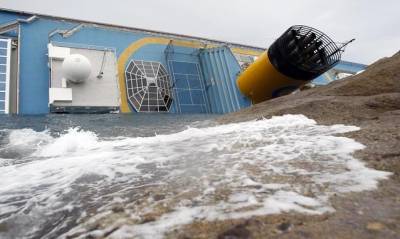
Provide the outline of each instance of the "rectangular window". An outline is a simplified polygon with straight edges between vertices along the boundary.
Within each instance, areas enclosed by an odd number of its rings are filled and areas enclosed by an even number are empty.
[[[9,100],[8,102],[9,94],[9,82],[10,68],[9,64],[10,60],[11,42],[11,39],[0,39],[0,114],[7,113],[8,113],[8,108]]]
[[[6,50],[7,46],[7,41],[0,41],[0,48],[5,48]]]

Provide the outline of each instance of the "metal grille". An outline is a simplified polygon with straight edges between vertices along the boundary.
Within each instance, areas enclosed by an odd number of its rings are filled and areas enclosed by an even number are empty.
[[[302,25],[296,25],[288,29],[278,40],[279,47],[284,55],[288,56],[288,60],[294,65],[305,71],[323,73],[341,60],[342,50],[333,40],[331,40],[327,35],[316,29]]]
[[[172,101],[170,86],[170,79],[166,70],[162,64],[158,62],[131,60],[127,67],[125,72],[127,87],[128,100],[137,112],[165,112],[169,111]]]

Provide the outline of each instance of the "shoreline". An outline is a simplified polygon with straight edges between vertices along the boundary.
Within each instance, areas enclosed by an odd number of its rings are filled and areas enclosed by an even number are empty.
[[[382,59],[373,64],[362,73],[345,79],[333,82],[328,85],[304,91],[258,104],[247,109],[220,117],[217,121],[223,124],[265,118],[287,114],[302,114],[322,125],[341,124],[359,126],[361,130],[344,134],[344,136],[351,138],[365,145],[365,149],[355,152],[354,156],[366,163],[368,167],[394,173],[388,179],[381,182],[376,190],[350,193],[332,198],[332,204],[336,212],[319,216],[313,216],[290,213],[279,215],[270,215],[246,220],[217,223],[220,232],[210,237],[223,238],[266,238],[382,238],[397,238],[400,233],[399,225],[400,219],[400,146],[400,94],[400,52],[391,57]],[[186,228],[193,233],[199,233],[192,225]]]

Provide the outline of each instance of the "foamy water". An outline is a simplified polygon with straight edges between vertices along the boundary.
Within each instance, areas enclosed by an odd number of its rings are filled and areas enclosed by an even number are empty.
[[[330,195],[376,189],[379,180],[387,178],[389,173],[370,169],[352,156],[352,152],[365,148],[361,144],[336,134],[359,130],[357,127],[340,125],[322,126],[302,115],[287,115],[270,119],[202,128],[188,128],[182,132],[146,137],[101,137],[92,132],[73,128],[59,135],[52,135],[49,131],[37,132],[31,129],[6,130],[6,143],[1,147],[8,152],[17,152],[15,157],[0,158],[0,229],[0,238],[39,238],[100,236],[107,235],[111,238],[160,238],[172,230],[193,222],[230,219],[288,212],[318,214],[335,212],[330,203]]]

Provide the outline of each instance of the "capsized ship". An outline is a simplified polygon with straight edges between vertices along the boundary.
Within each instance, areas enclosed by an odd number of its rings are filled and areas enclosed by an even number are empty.
[[[177,113],[229,113],[269,99],[291,93],[309,82],[317,85],[324,84],[350,74],[354,74],[364,69],[365,65],[340,60],[345,45],[336,43],[319,30],[305,26],[292,26],[286,31],[267,49],[239,44],[183,35],[58,17],[11,10],[0,9],[0,114],[95,113],[107,113],[116,112],[127,113],[154,112]]]

